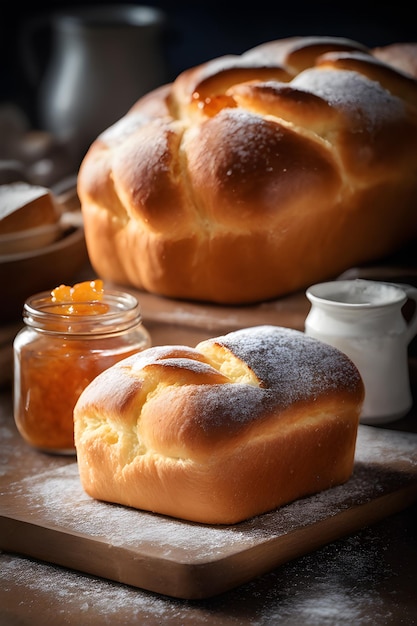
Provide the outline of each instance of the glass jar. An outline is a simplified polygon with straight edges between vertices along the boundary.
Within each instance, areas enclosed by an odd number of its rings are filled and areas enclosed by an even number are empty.
[[[73,409],[79,396],[86,386],[101,372],[122,359],[151,345],[150,335],[143,325],[139,303],[133,295],[118,290],[105,290],[101,302],[86,302],[87,310],[90,306],[95,314],[68,314],[68,303],[53,303],[50,292],[43,292],[32,296],[24,303],[23,318],[25,325],[14,339],[14,418],[20,434],[30,445],[42,451],[59,454],[75,454],[73,430]],[[102,307],[103,312],[97,312],[97,307]]]

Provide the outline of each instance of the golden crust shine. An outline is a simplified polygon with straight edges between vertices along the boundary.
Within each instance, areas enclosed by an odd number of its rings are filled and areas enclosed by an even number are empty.
[[[359,416],[364,394],[362,379],[353,363],[341,352],[298,331],[272,326],[259,326],[238,331],[200,343],[195,349],[182,346],[162,346],[150,348],[115,365],[97,377],[80,396],[74,411],[75,437],[81,482],[87,493],[94,498],[206,524],[232,524],[273,509],[298,498],[344,482],[351,476]]]
[[[84,158],[78,176],[78,190],[84,218],[87,247],[93,267],[102,278],[169,297],[229,304],[241,304],[272,299],[337,275],[351,267],[390,255],[417,236],[417,71],[412,76],[410,59],[417,58],[417,44],[369,50],[358,42],[336,37],[294,37],[264,44],[239,56],[228,55],[185,71],[171,84],[163,86],[141,98],[121,120],[97,138]]]

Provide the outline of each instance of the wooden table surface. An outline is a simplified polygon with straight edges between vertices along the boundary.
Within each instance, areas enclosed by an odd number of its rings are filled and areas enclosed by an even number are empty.
[[[88,626],[154,624],[226,626],[231,625],[255,626],[276,625],[347,625],[351,626],[382,625],[404,626],[417,624],[417,502],[412,502],[405,509],[298,558],[292,560],[230,591],[205,600],[183,600],[169,597],[12,553],[0,552],[0,626],[56,626],[65,625]],[[216,310],[164,302],[162,307],[157,298],[141,296],[144,321],[151,333],[154,344],[179,342],[193,345],[202,338],[217,335],[239,326],[263,321],[299,327],[308,309],[302,295],[288,300],[284,307],[272,305],[238,311],[224,310],[220,316]],[[12,394],[10,385],[6,383],[0,391],[0,441],[4,451],[19,457],[18,475],[11,476],[3,457],[0,461],[0,488],[19,480],[25,473],[48,471],[49,457],[30,449],[17,434],[12,415]],[[410,356],[410,375],[415,403],[410,413],[399,421],[376,428],[417,433],[417,362],[412,348]],[[287,318],[289,309],[293,317]]]

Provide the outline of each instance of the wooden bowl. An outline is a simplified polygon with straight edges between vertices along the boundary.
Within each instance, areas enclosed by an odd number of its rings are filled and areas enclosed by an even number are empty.
[[[80,270],[88,264],[88,255],[85,242],[83,227],[75,227],[70,229],[58,240],[48,245],[35,249],[0,256],[0,287],[2,291],[2,296],[0,302],[0,324],[7,324],[21,319],[23,304],[28,297],[38,292],[51,289],[63,283],[69,284]]]
[[[14,233],[0,235],[0,258],[7,255],[34,250],[50,244],[59,239],[62,234],[62,228],[60,222],[32,228]]]

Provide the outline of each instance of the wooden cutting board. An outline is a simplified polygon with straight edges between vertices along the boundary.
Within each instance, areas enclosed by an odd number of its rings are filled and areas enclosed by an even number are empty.
[[[33,468],[14,482],[4,485],[1,492],[0,525],[0,549],[19,553],[95,575],[178,598],[199,599],[222,593],[282,564],[377,521],[406,507],[417,498],[417,435],[368,426],[359,426],[354,474],[346,484],[297,501],[274,511],[231,526],[208,526],[179,520],[92,500],[81,490],[76,461],[63,464],[60,458],[43,468]]]

